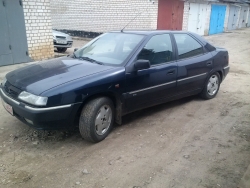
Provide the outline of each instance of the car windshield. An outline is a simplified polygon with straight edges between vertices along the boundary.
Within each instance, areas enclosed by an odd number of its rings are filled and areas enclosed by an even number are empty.
[[[106,33],[94,39],[80,49],[75,52],[74,54],[76,58],[83,59],[88,61],[95,62],[100,64],[115,65],[121,65],[124,61],[140,42],[143,38],[145,36],[141,35],[134,34],[118,33]]]

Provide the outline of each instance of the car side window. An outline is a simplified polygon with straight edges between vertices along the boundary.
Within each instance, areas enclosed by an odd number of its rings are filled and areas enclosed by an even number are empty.
[[[203,54],[203,49],[202,45],[201,45],[193,38],[187,34],[174,34],[174,35],[176,42],[178,50],[178,55],[179,59],[182,59],[191,57],[196,56],[202,54]]]
[[[163,34],[159,35],[156,35],[151,38],[144,47],[139,54],[138,53],[137,59],[140,59],[149,60],[151,65],[155,65],[168,62],[172,60],[173,58],[173,51],[172,46],[171,39],[169,34]]]

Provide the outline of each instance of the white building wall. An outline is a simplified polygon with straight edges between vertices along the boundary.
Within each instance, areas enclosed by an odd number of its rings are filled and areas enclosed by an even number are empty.
[[[50,3],[49,0],[23,0],[23,6],[25,23],[26,29],[27,41],[28,45],[29,55],[33,60],[39,60],[46,59],[54,57],[54,53],[53,40],[51,25],[50,7]]]
[[[55,29],[77,30],[81,31],[94,32],[104,32],[112,30],[120,30],[131,20],[139,13],[141,12],[141,15],[130,24],[128,26],[126,29],[157,29],[158,4],[158,0],[151,1],[145,0],[93,0],[76,0],[72,1],[64,0],[50,0],[51,9],[52,27]]]

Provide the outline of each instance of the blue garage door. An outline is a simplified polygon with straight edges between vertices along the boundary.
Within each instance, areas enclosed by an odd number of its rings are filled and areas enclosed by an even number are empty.
[[[211,15],[210,20],[210,24],[209,35],[218,33],[222,33],[224,29],[224,23],[226,10],[226,6],[222,5],[212,5]]]

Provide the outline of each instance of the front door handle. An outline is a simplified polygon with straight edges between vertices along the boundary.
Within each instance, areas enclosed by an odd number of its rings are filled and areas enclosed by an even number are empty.
[[[167,75],[170,75],[175,74],[175,70],[173,69],[174,70],[169,70],[167,73]]]
[[[208,61],[206,64],[207,66],[211,66],[212,65],[212,61]]]

